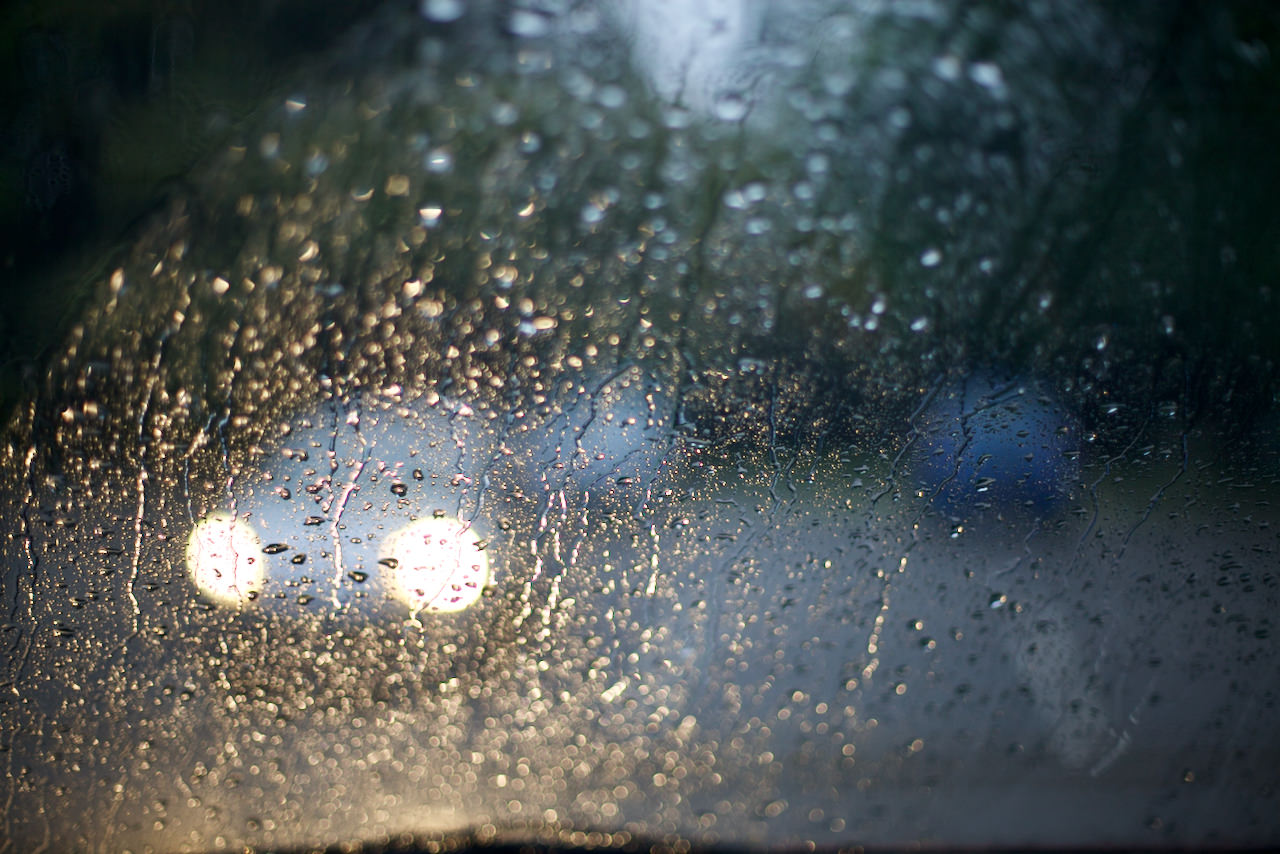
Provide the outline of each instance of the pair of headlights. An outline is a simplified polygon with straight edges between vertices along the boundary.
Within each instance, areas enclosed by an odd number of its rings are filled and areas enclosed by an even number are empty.
[[[421,612],[450,613],[466,610],[478,601],[490,578],[491,569],[484,544],[471,525],[453,516],[412,520],[392,531],[380,549],[377,565],[386,569],[386,592],[415,614]],[[190,575],[202,594],[221,605],[237,605],[258,599],[270,581],[281,581],[283,573],[272,572],[269,559],[274,544],[266,544],[248,519],[219,512],[198,520],[188,540],[186,558]],[[339,592],[344,586],[343,577],[363,581],[363,570],[345,571],[342,561],[334,564],[335,578],[329,581],[333,603],[341,607],[345,598]],[[294,583],[307,583],[300,573]],[[311,594],[300,594],[305,601]]]
[[[385,401],[329,402],[283,426],[255,471],[232,479],[223,504],[196,521],[186,543],[186,567],[191,580],[205,598],[224,606],[260,605],[281,610],[312,606],[367,615],[390,606],[416,613],[461,613],[479,602],[510,542],[496,527],[497,494],[509,489],[533,503],[567,491],[640,501],[671,447],[666,400],[655,381],[637,366],[565,380],[552,396],[549,415],[523,430],[502,426],[442,400],[404,405]],[[496,534],[503,543],[491,549]]]

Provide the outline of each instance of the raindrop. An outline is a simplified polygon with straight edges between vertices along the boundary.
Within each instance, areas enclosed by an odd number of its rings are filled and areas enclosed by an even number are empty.
[[[418,208],[419,219],[422,225],[427,228],[431,228],[438,224],[443,212],[441,207],[434,205],[428,205]]]
[[[317,177],[325,172],[329,165],[329,160],[323,153],[317,152],[311,155],[305,162],[305,169],[309,177]]]
[[[749,102],[738,93],[727,93],[716,99],[714,106],[714,113],[716,117],[724,121],[736,122],[742,120],[747,114],[749,110]]]
[[[969,76],[972,81],[994,93],[1003,90],[1005,84],[1002,72],[999,66],[992,63],[973,63],[969,69]]]
[[[531,131],[526,131],[521,135],[518,147],[521,153],[528,154],[533,154],[540,150],[541,146],[541,137],[537,134]]]
[[[621,87],[616,85],[606,85],[600,89],[597,99],[601,106],[611,109],[616,109],[626,105],[627,97],[626,91]]]
[[[289,546],[283,543],[272,543],[263,547],[262,552],[269,555],[276,555],[288,550]]]
[[[547,35],[550,31],[550,23],[547,17],[529,10],[515,10],[509,18],[509,27],[512,34],[527,38],[534,38]]]
[[[829,73],[823,76],[823,85],[828,94],[837,97],[842,97],[848,94],[853,88],[856,82],[853,74],[842,70],[843,71]]]
[[[519,113],[516,107],[509,103],[504,102],[494,106],[491,112],[491,115],[495,124],[505,127],[514,124],[519,117]]]
[[[830,159],[827,154],[819,153],[810,154],[806,159],[806,168],[809,173],[813,175],[822,175],[828,173],[830,166]]]
[[[937,249],[931,247],[924,251],[920,258],[920,263],[925,267],[930,268],[938,266],[942,258],[941,252]]]
[[[428,171],[435,174],[444,174],[449,172],[453,169],[454,160],[451,152],[444,148],[436,148],[429,152],[425,160],[425,166]]]
[[[406,485],[403,483],[394,483],[391,487],[391,492],[397,496],[402,497],[406,495],[408,490]]]
[[[953,81],[959,78],[961,69],[960,60],[956,57],[952,55],[945,55],[935,59],[933,65],[934,73],[939,77],[945,80]]]
[[[439,23],[447,23],[459,19],[465,11],[464,3],[460,0],[422,0],[420,7],[421,14],[429,20]]]

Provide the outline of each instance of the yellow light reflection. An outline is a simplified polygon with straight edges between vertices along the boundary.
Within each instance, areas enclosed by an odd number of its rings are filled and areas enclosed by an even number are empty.
[[[418,520],[396,531],[385,543],[380,558],[390,570],[388,587],[394,597],[407,604],[412,614],[425,610],[436,613],[451,613],[463,611],[478,601],[489,578],[489,561],[478,536],[470,526],[455,518],[442,517]]]
[[[188,572],[202,594],[223,605],[241,605],[251,600],[262,587],[265,577],[265,562],[261,543],[256,533],[244,520],[218,513],[201,519],[192,530],[187,542],[186,557]]]

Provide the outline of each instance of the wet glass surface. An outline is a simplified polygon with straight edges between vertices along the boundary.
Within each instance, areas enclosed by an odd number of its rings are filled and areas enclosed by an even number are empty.
[[[1,837],[8,850],[212,850],[453,839],[615,847],[647,840],[733,846],[1263,846],[1277,841],[1277,480],[1273,178],[1276,16],[1263,6],[1031,4],[728,3],[474,4],[429,0],[380,9],[200,166],[97,275],[89,308],[13,408],[0,456],[4,626],[0,693]]]

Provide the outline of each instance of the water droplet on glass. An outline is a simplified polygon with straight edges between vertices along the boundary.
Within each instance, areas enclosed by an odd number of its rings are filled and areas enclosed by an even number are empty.
[[[1002,72],[999,66],[992,63],[973,63],[969,69],[969,77],[975,83],[993,92],[1000,92],[1005,86]]]
[[[953,55],[945,55],[935,59],[933,63],[933,70],[936,75],[944,80],[953,81],[959,78],[961,70],[960,60]]]
[[[830,165],[830,159],[826,154],[820,153],[815,153],[808,156],[805,161],[807,171],[813,175],[820,175],[825,174],[829,171]]]
[[[305,166],[306,171],[309,177],[316,177],[325,172],[329,165],[329,159],[322,153],[316,152],[306,159]]]
[[[509,20],[509,28],[512,34],[527,38],[534,38],[543,36],[548,34],[550,30],[550,23],[548,18],[538,13],[527,10],[515,10]]]
[[[747,114],[749,110],[749,102],[738,93],[727,93],[716,99],[713,110],[716,117],[724,121],[736,122],[742,120]]]
[[[419,219],[422,225],[427,228],[432,228],[438,224],[442,215],[442,208],[434,205],[428,205],[418,209]]]
[[[464,14],[464,3],[460,0],[422,0],[420,7],[421,14],[429,20],[440,23],[454,22]]]
[[[519,112],[515,105],[505,102],[493,106],[491,112],[491,116],[495,124],[504,127],[510,126],[516,122],[519,117]]]
[[[521,135],[518,148],[521,153],[528,154],[536,153],[541,147],[541,138],[538,134],[531,131],[526,131]]]
[[[930,268],[935,267],[941,262],[942,256],[939,250],[931,247],[925,250],[920,257],[920,263],[925,267]]]
[[[622,87],[610,84],[602,87],[597,95],[597,99],[601,106],[611,109],[616,109],[625,105],[627,101],[627,96],[626,92]]]
[[[429,152],[425,160],[425,166],[428,172],[438,174],[442,174],[450,172],[453,166],[453,156],[449,150],[442,148],[436,148]]]

